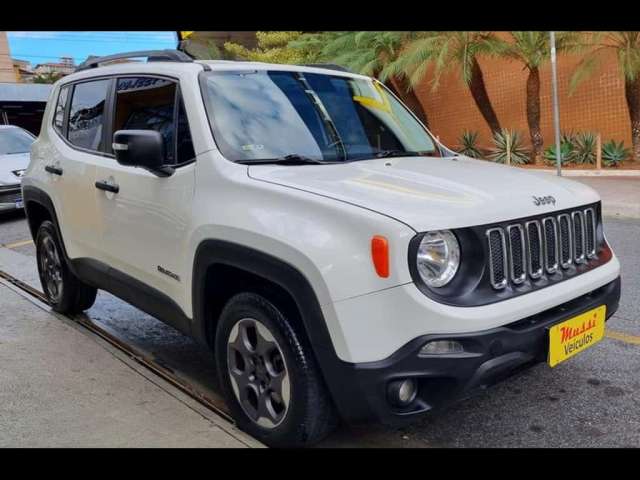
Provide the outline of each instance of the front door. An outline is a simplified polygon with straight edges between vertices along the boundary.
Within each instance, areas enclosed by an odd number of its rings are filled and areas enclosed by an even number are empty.
[[[175,173],[168,177],[160,177],[142,168],[122,166],[113,158],[106,159],[97,167],[95,180],[115,187],[116,191],[98,190],[97,210],[102,222],[102,261],[117,270],[175,299],[183,299],[187,235],[191,214],[195,176],[195,158],[189,127],[177,82],[163,78],[147,77],[123,77],[117,79],[112,114],[112,133],[119,130],[146,129],[159,131],[164,137],[167,164],[174,167]]]

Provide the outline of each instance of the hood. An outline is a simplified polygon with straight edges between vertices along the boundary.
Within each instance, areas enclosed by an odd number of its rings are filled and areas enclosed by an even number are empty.
[[[594,190],[580,183],[561,178],[549,173],[518,168],[460,156],[456,157],[409,157],[351,162],[342,164],[291,166],[273,165],[257,165],[249,167],[249,176],[255,179],[302,190],[354,204],[393,217],[418,231],[479,225],[551,212],[598,201],[600,197]],[[533,197],[554,197],[545,202],[536,202]]]
[[[30,160],[30,153],[21,153],[19,154],[10,154],[0,155],[0,185],[12,185],[21,183],[21,178],[14,173],[15,170],[23,170],[28,167]]]

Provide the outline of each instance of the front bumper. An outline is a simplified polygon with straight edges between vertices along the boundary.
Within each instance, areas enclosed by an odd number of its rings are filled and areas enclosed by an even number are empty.
[[[435,409],[439,409],[468,396],[535,364],[546,360],[548,352],[548,327],[600,305],[606,305],[607,319],[617,311],[620,296],[621,282],[619,277],[614,280],[586,294],[560,305],[510,324],[480,332],[426,335],[414,339],[385,360],[375,362],[359,363],[335,362],[331,372],[325,372],[325,376],[334,380],[339,378],[340,389],[331,389],[337,407],[344,419],[353,422],[375,419],[384,423],[397,423]],[[405,410],[394,408],[387,400],[387,385],[391,380],[408,377],[415,378],[419,384],[417,399]],[[464,345],[465,353],[418,358],[418,352],[425,343],[435,339],[457,340]]]
[[[16,185],[18,186],[0,187],[0,212],[14,210],[21,208],[22,200],[22,194],[20,185]]]

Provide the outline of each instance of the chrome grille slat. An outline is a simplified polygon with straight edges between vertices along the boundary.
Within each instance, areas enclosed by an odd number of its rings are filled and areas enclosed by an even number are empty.
[[[565,269],[569,268],[573,262],[573,251],[572,224],[570,216],[567,214],[562,214],[558,216],[558,234],[559,240],[558,244],[559,248],[560,265]]]
[[[486,231],[487,240],[489,252],[489,267],[490,281],[493,288],[498,289],[502,289],[506,287],[507,281],[505,268],[507,264],[506,242],[504,233],[501,228],[493,228]]]
[[[528,278],[534,281],[546,275],[550,276],[559,274],[559,269],[563,270],[562,275],[573,275],[583,270],[570,268],[574,265],[584,264],[597,257],[598,241],[597,237],[598,219],[595,208],[589,207],[555,215],[514,222],[505,226],[487,228],[485,232],[487,238],[490,282],[494,289],[503,289],[510,284],[517,286],[526,282]]]
[[[543,249],[540,222],[538,220],[526,222],[525,227],[527,235],[528,261],[529,275],[534,279],[540,278],[542,274],[543,270],[542,264],[543,260]]]
[[[594,258],[598,255],[596,255],[597,234],[596,230],[595,213],[592,207],[584,210],[585,224],[585,235],[586,251],[585,251],[587,258]]]
[[[523,227],[518,224],[507,226],[509,242],[509,249],[510,255],[508,255],[509,259],[510,277],[511,281],[515,284],[520,284],[524,282],[526,278],[526,264],[525,255],[526,251]]]
[[[558,249],[558,242],[557,227],[555,219],[552,217],[547,217],[542,220],[545,232],[544,243],[545,268],[548,274],[554,274],[558,269],[559,262]]]
[[[586,251],[585,240],[585,231],[583,215],[581,211],[573,211],[571,215],[573,227],[574,243],[573,241],[574,253],[574,259],[576,263],[584,263],[586,260],[585,249]]]

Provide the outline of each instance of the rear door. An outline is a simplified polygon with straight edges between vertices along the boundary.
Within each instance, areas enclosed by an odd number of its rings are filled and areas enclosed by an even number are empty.
[[[159,131],[164,138],[166,154],[165,164],[173,166],[176,172],[168,177],[159,177],[141,168],[120,165],[114,158],[104,158],[96,169],[96,182],[106,182],[117,187],[117,192],[97,191],[97,211],[101,220],[102,260],[114,268],[175,299],[181,299],[184,293],[183,272],[187,228],[190,221],[194,191],[195,157],[191,136],[177,81],[165,77],[133,76],[118,78],[115,86],[109,136],[119,130],[146,129]]]

